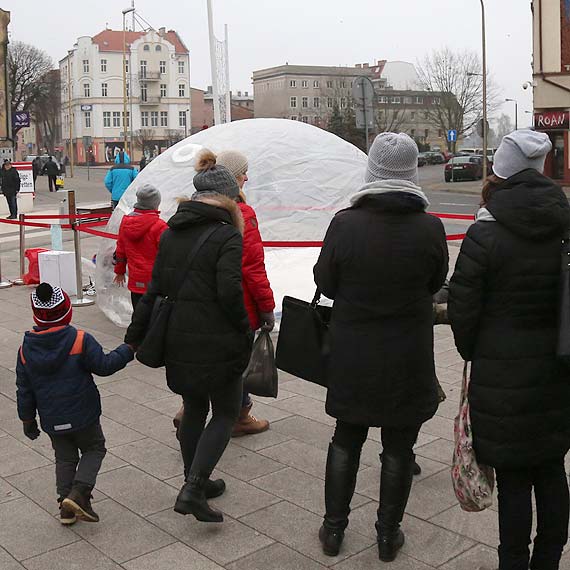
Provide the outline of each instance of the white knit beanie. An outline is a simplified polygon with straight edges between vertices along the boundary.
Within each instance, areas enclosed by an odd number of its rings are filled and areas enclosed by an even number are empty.
[[[534,169],[541,173],[544,171],[545,160],[547,155],[552,149],[552,144],[547,134],[527,129],[520,129],[504,137],[494,156],[493,171],[498,178],[507,179],[524,170],[529,169]]]
[[[246,174],[248,170],[248,159],[244,154],[238,151],[229,150],[231,151],[223,151],[217,155],[217,164],[225,167],[237,178],[238,176]]]
[[[365,179],[367,183],[383,180],[406,180],[418,185],[418,148],[415,142],[408,135],[401,133],[382,133],[376,137],[369,152],[367,169]]]

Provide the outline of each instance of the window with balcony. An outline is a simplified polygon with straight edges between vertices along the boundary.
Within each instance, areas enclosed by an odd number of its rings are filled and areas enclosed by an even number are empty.
[[[297,97],[293,96],[295,97],[290,97],[290,107],[293,108],[297,108]]]
[[[89,64],[89,60],[83,60],[83,72],[85,73],[89,73],[90,68]]]
[[[166,74],[166,61],[160,61],[159,64],[159,70],[161,74]]]
[[[142,111],[141,114],[141,126],[144,127],[148,127],[149,125],[149,112],[147,111]]]
[[[101,86],[101,96],[103,97],[107,97],[108,95],[108,84],[106,83],[102,83]]]
[[[184,74],[185,72],[185,61],[183,60],[179,60],[178,63],[178,73],[180,74]]]
[[[148,90],[147,85],[143,83],[142,85],[141,83],[141,99],[144,103],[145,102],[148,100]]]
[[[297,81],[295,80],[290,80],[290,88],[296,88],[297,86]]]
[[[84,83],[83,86],[84,93],[84,97],[90,97],[90,84],[88,83]]]
[[[105,59],[101,59],[100,64],[102,73],[106,73],[107,71],[107,60]]]
[[[160,114],[160,126],[163,127],[168,127],[168,112],[166,111],[161,111]]]
[[[146,78],[147,74],[147,61],[145,60],[141,60],[140,63],[140,74],[141,78]]]
[[[186,111],[179,111],[179,127],[186,127]]]
[[[316,108],[320,108],[320,97],[314,97],[313,100],[313,106]]]
[[[179,97],[185,97],[186,95],[186,93],[185,84],[179,84],[178,87],[179,93]]]
[[[121,112],[117,111],[116,111],[112,113],[113,123],[113,127],[116,128],[120,128],[121,126]]]
[[[160,87],[160,97],[167,97],[167,85],[165,84],[161,84]]]
[[[91,128],[91,113],[90,111],[86,111],[85,113],[84,111],[84,120],[85,128]]]
[[[302,100],[302,108],[308,108],[309,106],[309,98],[307,97],[303,97]]]
[[[158,111],[152,111],[151,114],[151,127],[158,127],[159,115]]]

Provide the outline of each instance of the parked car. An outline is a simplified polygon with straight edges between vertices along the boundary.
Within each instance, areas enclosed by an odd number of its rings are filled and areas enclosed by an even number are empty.
[[[487,159],[487,176],[493,174],[493,165],[494,157],[488,154]],[[483,159],[483,155],[472,155],[473,158],[477,158],[480,162],[482,167]]]
[[[445,182],[464,180],[476,180],[482,178],[482,162],[481,157],[473,156],[465,156],[455,157],[452,159],[445,165],[444,170]]]
[[[445,159],[441,152],[428,152],[424,154],[426,154],[426,159],[427,157],[428,164],[443,164],[445,163]]]
[[[427,157],[426,159],[425,153],[420,153],[418,156],[418,167],[422,167],[428,164]]]

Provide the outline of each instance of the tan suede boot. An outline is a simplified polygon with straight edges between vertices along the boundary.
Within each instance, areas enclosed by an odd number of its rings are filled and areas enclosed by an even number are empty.
[[[267,431],[270,426],[269,420],[259,420],[252,415],[250,413],[253,403],[250,403],[247,407],[242,408],[238,419],[232,431],[232,437],[239,437],[247,435],[258,434]]]

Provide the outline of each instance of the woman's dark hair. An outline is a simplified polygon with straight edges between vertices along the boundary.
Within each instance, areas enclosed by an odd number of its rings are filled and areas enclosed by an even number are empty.
[[[501,186],[504,181],[502,178],[500,178],[494,174],[487,177],[483,186],[482,193],[482,199],[480,205],[482,207],[486,206],[495,190]]]

